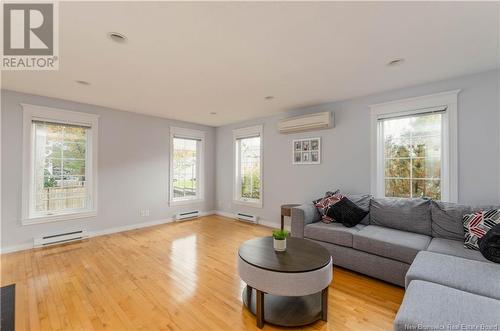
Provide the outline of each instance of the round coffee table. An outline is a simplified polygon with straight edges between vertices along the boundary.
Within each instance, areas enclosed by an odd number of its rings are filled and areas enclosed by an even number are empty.
[[[309,240],[298,238],[287,238],[287,250],[283,252],[274,251],[272,237],[264,237],[246,241],[239,248],[238,270],[241,278],[247,285],[243,292],[243,303],[257,318],[257,327],[262,328],[265,322],[281,326],[303,326],[321,320],[327,321],[328,288],[333,276],[332,259],[327,249],[320,245]]]

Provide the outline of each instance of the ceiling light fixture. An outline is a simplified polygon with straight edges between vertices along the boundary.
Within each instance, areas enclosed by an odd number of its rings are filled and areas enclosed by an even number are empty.
[[[124,43],[127,39],[128,38],[124,35],[120,33],[116,32],[109,32],[108,35],[109,38],[114,41],[120,43]]]
[[[263,98],[266,100],[273,100],[274,98],[274,96],[267,96]]]
[[[82,85],[90,85],[90,82],[82,80],[76,80],[75,82]]]
[[[401,65],[403,62],[404,64],[405,59],[403,58],[399,58],[392,60],[385,65],[392,67],[394,66]]]

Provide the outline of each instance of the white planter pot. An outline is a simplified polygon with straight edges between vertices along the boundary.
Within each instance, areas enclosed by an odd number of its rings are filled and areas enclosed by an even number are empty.
[[[286,239],[282,240],[277,240],[273,238],[273,242],[274,250],[279,251],[285,251],[286,249]]]

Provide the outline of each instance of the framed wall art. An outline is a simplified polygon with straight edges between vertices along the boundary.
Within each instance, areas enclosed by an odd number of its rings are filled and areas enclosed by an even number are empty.
[[[308,164],[320,164],[321,160],[321,138],[306,138],[304,139],[299,139],[293,140],[293,164],[303,165]]]

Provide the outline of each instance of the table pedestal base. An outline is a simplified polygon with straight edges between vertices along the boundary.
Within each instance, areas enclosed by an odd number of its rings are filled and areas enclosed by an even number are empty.
[[[320,292],[310,295],[299,297],[278,296],[269,294],[263,294],[263,299],[261,304],[263,308],[263,315],[260,322],[257,313],[257,290],[246,286],[242,294],[243,303],[257,318],[258,327],[262,328],[264,321],[271,324],[288,327],[294,327],[307,325],[322,319],[326,321],[327,313],[327,308],[328,288]]]

